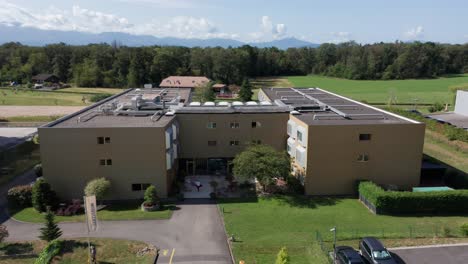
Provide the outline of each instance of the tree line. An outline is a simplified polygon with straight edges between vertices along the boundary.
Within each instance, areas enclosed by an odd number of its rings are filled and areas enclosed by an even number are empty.
[[[323,44],[317,48],[292,48],[285,50],[274,48],[258,48],[247,45],[235,48],[192,48],[169,46],[130,47],[105,44],[92,44],[84,46],[72,46],[61,43],[38,47],[25,46],[18,43],[7,43],[0,46],[0,82],[14,81],[24,84],[31,82],[31,77],[40,73],[52,73],[58,76],[62,82],[74,83],[79,86],[96,87],[139,87],[146,83],[159,84],[162,79],[171,75],[204,75],[214,80],[228,84],[241,84],[244,79],[265,76],[318,74],[349,79],[387,79],[432,78],[448,74],[468,73],[468,43],[461,45],[442,44],[430,42],[358,44],[353,41],[339,44]]]

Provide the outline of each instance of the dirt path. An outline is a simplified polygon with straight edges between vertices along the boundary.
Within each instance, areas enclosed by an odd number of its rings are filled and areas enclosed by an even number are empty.
[[[17,116],[61,116],[73,113],[82,109],[85,106],[0,106],[0,116],[5,118]]]

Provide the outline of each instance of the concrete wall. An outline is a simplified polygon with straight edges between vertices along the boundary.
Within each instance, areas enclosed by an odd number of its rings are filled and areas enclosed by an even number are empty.
[[[111,189],[106,199],[135,199],[142,198],[144,191],[132,191],[132,183],[148,183],[156,185],[159,197],[166,197],[168,188],[166,163],[165,128],[153,128],[39,128],[39,133],[41,144],[41,153],[44,177],[58,194],[63,199],[82,198],[83,190],[87,182],[95,178],[104,177],[111,181]],[[111,137],[111,144],[97,144],[97,137]],[[112,159],[112,166],[102,166],[98,163],[100,159]]]
[[[468,116],[468,91],[466,91],[458,90],[457,92],[456,99],[455,108],[454,112],[458,114],[464,115]]]
[[[407,124],[354,125],[328,126],[323,125],[309,126],[308,133],[307,165],[306,169],[305,190],[308,195],[338,195],[353,194],[356,189],[356,181],[364,179],[373,181],[378,184],[390,184],[406,189],[419,185],[425,124]],[[371,141],[360,141],[358,136],[362,134],[371,134]],[[357,161],[359,154],[367,154],[369,158],[368,162]]]
[[[228,158],[233,157],[245,148],[248,144],[254,140],[261,140],[261,144],[266,144],[271,146],[278,150],[284,151],[286,148],[286,125],[289,113],[267,113],[265,114],[177,114],[177,118],[180,126],[179,140],[180,144],[180,158],[210,158],[219,157]],[[207,122],[216,122],[216,128],[212,129],[207,128]],[[239,122],[239,128],[230,128],[230,122]],[[260,122],[261,127],[252,128],[251,122]],[[230,146],[230,141],[239,140],[239,146]],[[208,146],[208,141],[217,141],[216,146]]]

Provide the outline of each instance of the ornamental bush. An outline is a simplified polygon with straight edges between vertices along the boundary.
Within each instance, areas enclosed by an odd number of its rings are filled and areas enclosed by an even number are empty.
[[[144,198],[145,205],[150,206],[152,206],[158,204],[159,202],[160,201],[158,196],[157,195],[156,187],[154,185],[150,185],[145,191]]]
[[[16,186],[8,190],[7,197],[9,205],[14,208],[21,208],[30,207],[32,204],[32,186],[28,185],[19,185],[21,186]]]
[[[111,185],[110,181],[104,178],[97,178],[99,179],[90,180],[92,181],[88,182],[84,190],[84,192],[86,196],[90,196],[95,195],[97,200],[99,200],[103,199],[109,190]]]
[[[40,179],[35,182],[35,183],[32,188],[32,204],[35,209],[39,212],[45,212],[47,209],[47,207],[52,207],[50,208],[54,209],[56,204],[57,204],[57,200],[55,192],[53,191],[48,183],[46,183],[44,179]]]
[[[375,206],[377,212],[384,214],[463,214],[468,213],[468,207],[465,205],[468,204],[468,190],[458,190],[427,192],[410,192],[386,191],[379,186],[371,182],[366,181],[359,184],[359,194]]]

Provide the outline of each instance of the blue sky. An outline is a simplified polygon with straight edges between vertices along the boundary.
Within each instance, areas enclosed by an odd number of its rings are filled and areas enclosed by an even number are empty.
[[[59,30],[73,30],[96,33],[114,31],[136,34],[145,34],[163,37],[168,36],[190,38],[210,38],[215,37],[230,38],[248,42],[266,41],[288,37],[294,37],[317,43],[354,40],[361,43],[385,42],[399,40],[407,41],[414,40],[432,41],[452,43],[468,43],[468,0],[447,0],[443,1],[427,0],[391,0],[340,0],[290,0],[286,1],[266,0],[86,0],[73,1],[63,0],[0,0],[0,24],[16,25]]]

